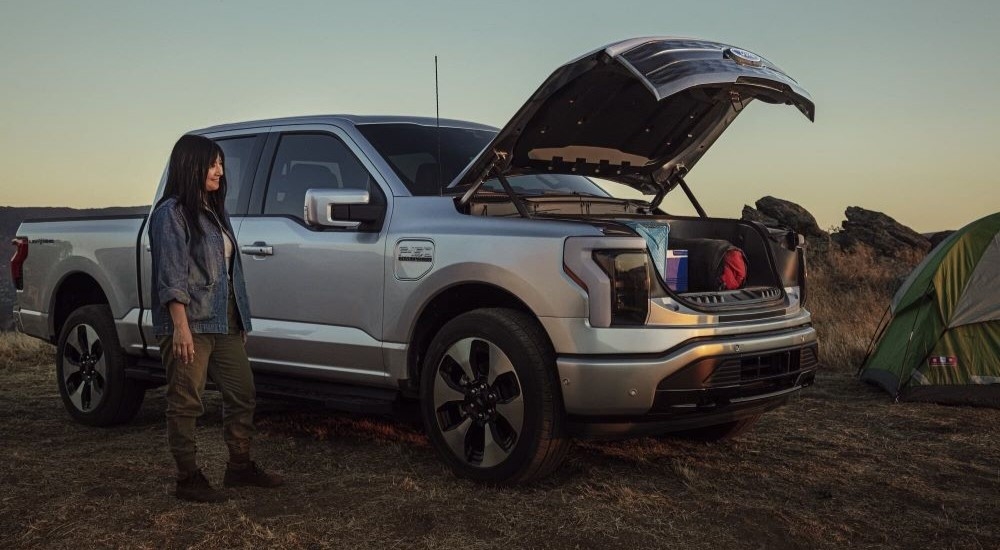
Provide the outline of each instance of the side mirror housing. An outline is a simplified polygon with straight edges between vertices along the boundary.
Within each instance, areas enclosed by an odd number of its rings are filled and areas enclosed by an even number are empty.
[[[374,221],[378,218],[371,218],[369,205],[370,195],[368,190],[348,189],[308,189],[305,195],[304,217],[307,224],[313,226],[347,229],[358,229],[362,223]]]

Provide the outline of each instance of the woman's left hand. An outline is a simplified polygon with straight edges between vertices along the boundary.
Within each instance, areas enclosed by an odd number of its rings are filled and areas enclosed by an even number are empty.
[[[241,338],[244,345],[246,344],[247,340],[247,332],[245,331],[241,331]]]

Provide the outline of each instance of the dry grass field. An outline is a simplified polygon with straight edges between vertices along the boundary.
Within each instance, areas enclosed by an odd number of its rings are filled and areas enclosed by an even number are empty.
[[[852,376],[906,262],[885,266],[864,253],[834,254],[813,267],[811,306],[821,338],[823,369],[815,384],[789,405],[764,416],[754,430],[730,443],[705,444],[648,438],[624,442],[576,444],[562,470],[538,485],[514,489],[487,488],[454,478],[437,459],[420,429],[400,420],[354,416],[271,401],[260,404],[258,460],[286,474],[288,485],[273,491],[238,490],[227,504],[185,504],[172,498],[173,470],[165,445],[163,390],[151,391],[134,423],[111,429],[94,429],[73,423],[63,409],[56,386],[51,348],[19,335],[0,336],[0,547],[89,548],[119,547],[142,548],[373,548],[396,547],[447,548],[1000,548],[1000,410],[892,403],[886,394],[858,383]],[[218,396],[213,393],[199,435],[209,478],[220,480],[225,458]]]

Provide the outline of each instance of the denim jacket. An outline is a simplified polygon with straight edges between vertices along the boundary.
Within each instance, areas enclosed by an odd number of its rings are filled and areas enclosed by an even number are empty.
[[[154,210],[150,218],[150,240],[152,256],[152,311],[154,330],[157,337],[173,334],[173,323],[169,313],[168,302],[176,301],[185,305],[189,325],[193,333],[225,333],[229,331],[227,309],[231,282],[236,300],[237,313],[246,332],[251,331],[250,312],[238,246],[228,216],[223,216],[221,221],[233,244],[232,277],[228,277],[222,232],[211,213],[205,210],[198,219],[204,235],[202,239],[193,239],[181,206],[173,196],[162,201]]]

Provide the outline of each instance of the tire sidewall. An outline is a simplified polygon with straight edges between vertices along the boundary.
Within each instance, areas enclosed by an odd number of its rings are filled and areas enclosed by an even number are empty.
[[[537,450],[545,422],[560,411],[546,410],[544,395],[547,384],[552,392],[552,370],[546,362],[552,354],[530,338],[523,339],[508,329],[501,317],[506,317],[519,324],[530,318],[514,310],[476,310],[457,317],[444,325],[431,342],[421,373],[420,409],[426,432],[432,443],[444,460],[459,477],[485,482],[502,483],[517,477],[519,472],[531,461]],[[471,337],[486,340],[500,348],[510,360],[518,379],[524,404],[523,425],[513,450],[503,463],[488,469],[471,466],[454,454],[444,439],[438,427],[433,397],[434,381],[444,354],[456,341]],[[561,399],[554,399],[552,408],[561,403]]]
[[[83,424],[97,426],[113,425],[127,389],[124,368],[124,355],[121,351],[112,315],[108,306],[90,305],[81,307],[71,313],[64,324],[58,340],[56,360],[56,373],[58,388],[64,405],[71,417]],[[81,324],[86,324],[94,328],[102,344],[107,369],[104,394],[101,403],[90,412],[79,411],[71,402],[66,386],[64,372],[66,368],[74,368],[65,362],[64,355],[67,340],[73,328]]]

